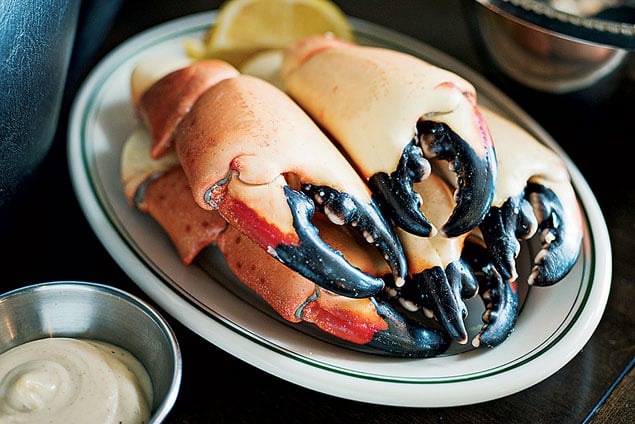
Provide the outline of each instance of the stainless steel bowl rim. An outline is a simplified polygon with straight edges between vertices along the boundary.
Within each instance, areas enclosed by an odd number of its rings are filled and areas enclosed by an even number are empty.
[[[612,21],[591,17],[581,17],[557,10],[542,2],[534,0],[475,0],[480,4],[504,16],[571,39],[593,44],[598,44],[620,49],[635,50],[635,24]]]

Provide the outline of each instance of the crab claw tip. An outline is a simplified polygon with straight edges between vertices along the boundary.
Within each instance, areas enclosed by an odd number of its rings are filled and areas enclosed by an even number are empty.
[[[281,243],[273,248],[275,255],[279,260],[322,287],[335,293],[348,297],[356,298],[373,296],[384,288],[384,283],[382,279],[366,274],[348,262],[340,253],[335,251],[319,237],[318,230],[311,222],[314,211],[313,202],[304,194],[285,186],[285,194],[294,219],[294,224],[300,240],[299,244],[289,244]]]

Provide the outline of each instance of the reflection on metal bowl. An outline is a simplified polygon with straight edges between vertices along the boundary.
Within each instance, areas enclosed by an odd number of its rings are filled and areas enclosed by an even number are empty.
[[[618,8],[606,9],[594,9],[594,16],[582,16],[554,8],[549,4],[562,4],[564,2],[523,0],[477,0],[475,16],[482,41],[493,63],[510,77],[531,88],[552,93],[566,93],[584,89],[615,73],[627,59],[630,50],[635,50],[635,24],[625,21],[633,19],[633,8],[623,5]],[[624,19],[624,23],[599,17],[609,16],[613,19]]]

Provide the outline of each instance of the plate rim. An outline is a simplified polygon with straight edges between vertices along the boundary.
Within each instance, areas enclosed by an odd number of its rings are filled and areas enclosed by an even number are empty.
[[[562,339],[572,335],[570,330],[553,342],[561,361],[550,361],[531,381],[517,379],[504,388],[495,388],[488,392],[480,388],[461,398],[431,399],[424,396],[413,396],[387,400],[386,395],[397,386],[414,386],[416,382],[409,383],[399,376],[398,381],[383,379],[374,383],[384,389],[382,394],[359,390],[359,376],[342,373],[335,376],[346,384],[332,385],[333,370],[320,368],[317,373],[325,373],[314,380],[306,379],[306,373],[310,373],[319,367],[308,358],[295,358],[300,365],[290,367],[278,364],[280,352],[245,336],[228,327],[222,318],[201,310],[200,305],[194,305],[162,280],[161,270],[152,268],[118,230],[91,179],[92,167],[96,166],[95,158],[90,157],[83,142],[82,123],[93,110],[85,109],[92,89],[109,78],[107,70],[133,53],[133,46],[174,38],[175,34],[192,32],[192,27],[212,24],[218,11],[207,11],[175,19],[143,31],[120,44],[100,61],[83,82],[73,103],[69,117],[68,160],[74,189],[81,207],[93,230],[109,253],[134,283],[173,317],[202,337],[232,355],[271,374],[298,385],[331,395],[364,402],[402,406],[433,407],[466,405],[494,399],[523,390],[547,378],[569,362],[586,343],[597,326],[605,308],[610,288],[611,264],[610,244],[606,224],[593,194],[577,168],[558,144],[530,117],[518,106],[484,78],[454,58],[423,42],[382,26],[355,18],[350,18],[355,30],[379,35],[407,49],[423,49],[449,62],[457,73],[470,76],[470,81],[487,91],[489,99],[498,104],[504,104],[508,112],[528,126],[530,131],[556,151],[567,163],[589,227],[589,249],[600,245],[606,248],[592,251],[593,270],[587,296],[595,295],[593,311],[580,310],[577,315],[586,314],[583,324],[578,316],[569,326],[583,325],[589,336],[575,338],[568,348],[562,348]],[[219,324],[213,328],[200,328],[199,316],[201,312]],[[247,340],[238,340],[232,349],[217,340],[237,335]],[[463,382],[468,390],[477,384],[472,380]],[[432,384],[435,390],[446,382]],[[479,383],[488,377],[477,378]]]

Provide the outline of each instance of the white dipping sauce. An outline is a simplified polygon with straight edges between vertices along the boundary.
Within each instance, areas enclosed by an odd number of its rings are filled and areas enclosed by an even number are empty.
[[[122,423],[127,424],[148,422],[153,395],[150,377],[141,363],[129,352],[117,346],[99,341],[56,337],[37,340],[17,346],[0,355],[0,423]]]

